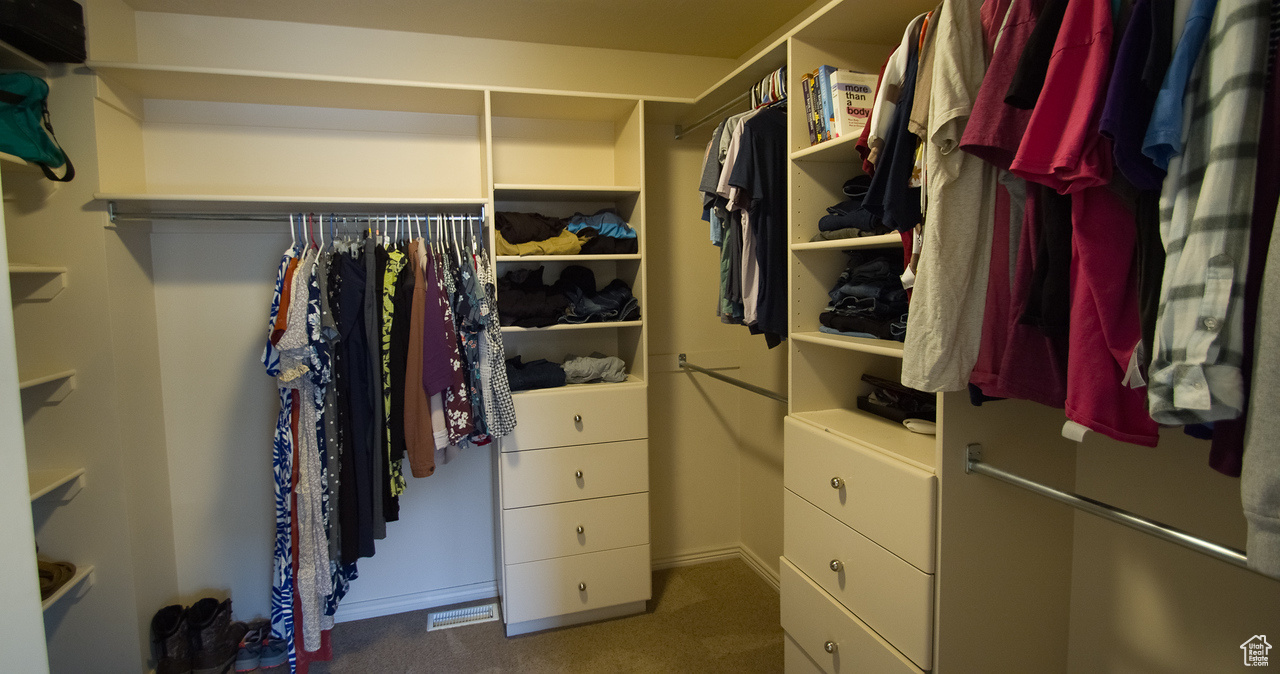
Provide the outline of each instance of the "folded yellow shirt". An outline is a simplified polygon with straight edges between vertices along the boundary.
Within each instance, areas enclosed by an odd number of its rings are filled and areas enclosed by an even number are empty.
[[[504,237],[501,232],[496,232],[496,246],[497,256],[562,255],[575,255],[579,253],[583,245],[588,239],[579,237],[566,229],[556,236],[549,239],[518,244],[511,244]]]

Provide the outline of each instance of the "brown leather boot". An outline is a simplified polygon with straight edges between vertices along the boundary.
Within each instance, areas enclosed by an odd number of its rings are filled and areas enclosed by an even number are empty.
[[[219,603],[215,598],[204,598],[195,603],[187,612],[187,617],[190,640],[192,674],[223,674],[232,668],[238,649],[239,638],[244,634],[236,635],[231,622],[231,599]]]
[[[192,666],[188,624],[184,607],[179,604],[161,608],[155,615],[151,623],[151,635],[153,654],[156,659],[156,674],[190,674]]]

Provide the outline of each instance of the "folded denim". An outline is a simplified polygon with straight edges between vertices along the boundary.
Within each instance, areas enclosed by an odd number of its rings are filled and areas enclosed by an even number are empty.
[[[572,384],[600,382],[616,383],[626,381],[627,375],[625,362],[619,357],[595,353],[588,357],[567,356],[563,367],[567,383]]]
[[[566,381],[566,374],[564,368],[559,364],[543,359],[524,363],[519,355],[506,361],[506,369],[511,391],[517,391],[565,386]]]
[[[638,300],[633,296],[630,288],[621,279],[616,279],[603,289],[593,293],[587,293],[578,288],[571,288],[565,293],[570,305],[559,321],[563,323],[580,323],[634,320],[639,317]]]
[[[873,214],[862,206],[860,201],[849,200],[827,208],[828,214],[819,219],[818,225],[819,231],[828,231],[840,229],[851,228],[869,232],[881,226],[880,220]]]
[[[819,327],[819,331],[826,334],[830,334],[842,336],[862,338],[873,339],[879,339],[875,334],[864,332],[851,332],[838,330],[824,325]]]
[[[820,325],[844,333],[859,333],[868,334],[878,339],[893,340],[897,339],[894,334],[891,322],[868,317],[839,315],[832,312],[825,312],[819,316]]]
[[[845,239],[850,239],[868,236],[875,236],[889,233],[891,230],[881,225],[866,231],[851,227],[826,231],[820,231],[811,238],[809,242],[818,242]]]

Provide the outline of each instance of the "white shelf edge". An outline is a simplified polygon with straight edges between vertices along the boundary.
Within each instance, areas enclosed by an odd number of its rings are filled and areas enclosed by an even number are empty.
[[[80,481],[86,473],[86,469],[82,467],[69,472],[62,470],[34,470],[29,472],[29,484],[31,501],[35,501],[48,494],[58,488],[74,481]]]
[[[74,589],[89,579],[88,587],[92,587],[93,583],[92,578],[94,571],[94,565],[87,565],[83,566],[78,566],[76,572],[70,580],[62,586],[52,595],[49,598],[42,601],[42,610],[46,611]]]
[[[0,161],[23,166],[28,166],[29,162],[15,155],[3,152],[0,152]]]
[[[48,66],[43,62],[27,54],[21,50],[6,42],[0,40],[0,52],[5,56],[4,61],[11,62],[4,65],[3,68],[21,70],[38,73],[42,76],[48,76]]]
[[[311,203],[322,204],[397,204],[416,205],[455,204],[484,205],[488,203],[488,199],[483,197],[348,197],[283,195],[230,195],[182,194],[110,193],[94,193],[94,199],[101,201],[134,202],[155,202],[160,203],[185,201],[215,203],[272,203],[289,204],[296,203],[307,204]]]
[[[584,388],[596,389],[602,387],[631,387],[645,384],[645,381],[633,374],[629,373],[626,381],[622,382],[603,382],[579,384],[567,384],[563,386],[515,391],[511,392],[513,396],[529,395],[533,394],[570,391],[578,391]]]
[[[903,343],[890,340],[884,340],[835,335],[819,332],[799,332],[790,334],[791,338],[799,342],[815,344],[876,355],[880,355],[903,359]]]
[[[642,259],[642,255],[636,254],[594,255],[541,255],[519,256],[496,256],[495,262],[500,263],[531,262],[587,261],[617,261],[638,260]]]
[[[20,390],[24,390],[44,384],[66,379],[72,379],[76,373],[74,369],[65,371],[36,378],[20,381],[19,386]]]
[[[49,266],[20,263],[9,263],[9,274],[33,274],[38,275],[43,274],[48,275],[63,274],[68,271],[66,267]]]
[[[617,328],[639,327],[643,325],[643,320],[632,321],[610,322],[609,321],[577,324],[559,324],[537,328],[529,328],[513,326],[501,326],[501,332],[505,334],[510,333],[537,333],[557,331]]]
[[[856,143],[859,136],[849,134],[833,140],[827,140],[793,152],[789,155],[792,160],[813,159],[815,155],[819,155],[850,143]]]
[[[641,190],[640,186],[628,185],[617,186],[599,185],[566,185],[544,184],[519,184],[495,183],[493,187],[495,192],[508,191],[547,192],[568,192],[601,193],[639,194]]]
[[[791,244],[791,250],[797,251],[868,248],[883,248],[902,247],[901,235],[897,233],[888,234],[853,238]]]

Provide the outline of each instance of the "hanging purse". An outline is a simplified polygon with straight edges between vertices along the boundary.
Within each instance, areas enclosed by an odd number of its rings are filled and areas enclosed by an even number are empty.
[[[70,160],[57,142],[51,123],[47,103],[49,88],[45,81],[23,72],[0,74],[0,151],[11,154],[40,166],[46,177],[53,181],[69,182],[74,176],[74,168]],[[58,177],[53,170],[66,164],[65,176]]]

